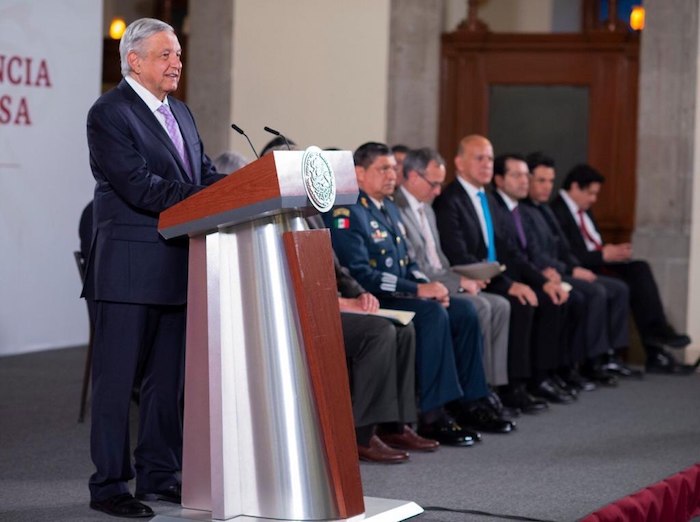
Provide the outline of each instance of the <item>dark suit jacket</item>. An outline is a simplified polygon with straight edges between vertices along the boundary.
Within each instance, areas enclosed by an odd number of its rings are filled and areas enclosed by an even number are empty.
[[[602,252],[598,251],[589,251],[579,228],[578,224],[572,215],[565,201],[558,195],[551,204],[551,208],[558,220],[571,248],[572,252],[581,263],[584,266],[588,268],[597,268],[604,264]],[[588,213],[597,231],[599,229],[590,211]]]
[[[437,224],[443,250],[452,265],[480,262],[487,258],[487,249],[482,233],[477,213],[467,193],[458,180],[454,180],[434,202]],[[515,243],[509,216],[500,211],[499,205],[490,193],[488,199],[492,217],[498,261],[507,266],[505,274],[493,279],[487,289],[497,293],[506,294],[514,279],[539,289],[547,280],[538,271],[533,268]]]
[[[342,266],[347,267],[359,284],[374,295],[383,296],[399,293],[417,295],[418,283],[429,282],[416,263],[409,258],[403,225],[397,208],[389,198],[385,198],[384,202],[389,218],[375,206],[364,191],[360,191],[358,203],[345,207],[337,207],[322,216],[326,224],[330,228],[333,247]]]
[[[204,152],[192,115],[185,104],[169,96],[168,101],[180,128],[190,161],[195,182],[189,181],[180,158],[167,133],[147,106],[126,81],[122,80],[119,85],[99,98],[88,112],[87,131],[91,168],[96,181],[94,204],[95,234],[91,249],[83,295],[97,300],[162,305],[185,304],[187,288],[187,238],[165,241],[157,231],[159,213],[222,178]]]
[[[412,210],[409,203],[401,189],[397,188],[393,194],[394,202],[399,210],[406,229],[406,236],[410,258],[417,263],[423,273],[432,281],[438,281],[444,284],[452,294],[460,291],[461,276],[451,270],[449,261],[442,250],[439,241],[439,236],[434,211],[429,205],[425,205],[425,215],[431,232],[436,244],[436,252],[442,265],[442,269],[436,269],[431,266],[427,252],[427,246],[421,232],[421,227]]]
[[[528,252],[536,267],[541,270],[547,267],[553,267],[561,274],[571,274],[574,267],[581,266],[580,261],[574,255],[557,219],[547,203],[537,204],[527,198],[520,202],[524,225],[529,239]]]

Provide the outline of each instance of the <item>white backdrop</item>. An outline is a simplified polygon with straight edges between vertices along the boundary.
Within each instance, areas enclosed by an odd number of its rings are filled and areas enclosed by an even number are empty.
[[[81,211],[92,197],[93,181],[89,167],[85,130],[86,112],[100,93],[102,45],[102,2],[93,0],[0,0],[0,355],[85,344],[88,336],[88,324],[85,303],[79,296],[81,286],[72,253],[79,245],[77,228]]]

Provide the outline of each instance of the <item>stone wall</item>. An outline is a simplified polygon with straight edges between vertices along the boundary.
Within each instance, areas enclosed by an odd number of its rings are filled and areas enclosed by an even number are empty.
[[[686,330],[690,237],[691,227],[695,132],[695,108],[697,96],[698,20],[698,2],[694,0],[646,0],[645,5],[647,12],[647,24],[641,38],[636,217],[636,226],[633,241],[636,256],[650,261],[657,279],[670,322],[679,329]]]

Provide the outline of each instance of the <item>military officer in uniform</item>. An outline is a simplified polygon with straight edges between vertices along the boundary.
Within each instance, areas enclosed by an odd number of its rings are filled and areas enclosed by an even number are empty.
[[[438,440],[445,444],[461,444],[470,438],[479,438],[478,432],[467,432],[444,413],[443,407],[447,405],[460,424],[476,430],[505,433],[512,431],[515,424],[499,417],[486,402],[489,392],[485,378],[482,357],[483,343],[476,311],[471,303],[465,300],[450,300],[447,288],[440,282],[430,282],[408,255],[404,227],[397,208],[389,197],[394,191],[396,180],[395,159],[386,145],[370,142],[359,147],[354,155],[360,195],[356,205],[335,208],[323,217],[331,231],[333,245],[340,262],[365,289],[378,297],[382,307],[415,311],[417,379],[421,414],[419,432],[422,436]]]

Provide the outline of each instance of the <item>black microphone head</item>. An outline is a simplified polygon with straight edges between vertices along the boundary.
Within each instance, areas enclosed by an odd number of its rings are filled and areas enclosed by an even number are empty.
[[[242,135],[245,135],[244,131],[234,123],[231,124],[232,129]]]
[[[281,136],[281,133],[269,127],[265,126],[264,129],[267,132],[277,136]]]

